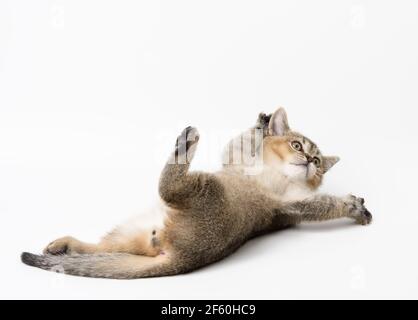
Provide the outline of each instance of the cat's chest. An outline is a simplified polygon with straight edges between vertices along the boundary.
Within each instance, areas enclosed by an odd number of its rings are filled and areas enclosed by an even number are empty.
[[[311,190],[307,188],[302,187],[299,185],[293,184],[289,184],[284,192],[280,197],[281,200],[287,202],[300,201],[310,197],[313,194]]]
[[[307,187],[297,183],[291,181],[285,176],[272,170],[265,170],[261,175],[257,177],[257,181],[265,188],[276,198],[282,201],[299,201],[307,198],[312,195],[312,191]]]

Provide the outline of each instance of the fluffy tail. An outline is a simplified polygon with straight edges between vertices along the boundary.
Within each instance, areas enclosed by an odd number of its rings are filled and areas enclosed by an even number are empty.
[[[119,253],[93,254],[71,255],[37,255],[25,252],[21,256],[22,263],[46,270],[73,275],[98,278],[129,279],[151,277],[165,276],[183,273],[184,269],[177,265],[170,259],[168,255],[162,255],[155,257],[150,257]]]

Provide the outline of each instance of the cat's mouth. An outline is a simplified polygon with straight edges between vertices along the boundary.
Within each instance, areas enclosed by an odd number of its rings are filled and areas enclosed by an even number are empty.
[[[299,166],[303,166],[308,167],[309,162],[308,164],[308,162],[303,162],[305,163],[289,163],[292,165]]]
[[[310,172],[309,162],[304,162],[302,163],[289,163],[292,165],[300,167],[303,167],[303,169],[306,169],[306,175],[305,173],[306,179],[308,179]]]

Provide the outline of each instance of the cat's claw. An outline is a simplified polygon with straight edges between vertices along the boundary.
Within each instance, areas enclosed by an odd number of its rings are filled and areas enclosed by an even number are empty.
[[[349,216],[353,218],[359,224],[363,225],[367,225],[371,223],[373,218],[371,213],[370,212],[365,206],[365,202],[364,198],[357,197],[353,195],[349,195],[346,200],[345,204],[348,210]]]

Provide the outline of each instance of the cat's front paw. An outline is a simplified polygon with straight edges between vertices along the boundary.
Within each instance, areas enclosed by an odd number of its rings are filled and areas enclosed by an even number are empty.
[[[70,254],[75,251],[73,249],[73,244],[75,240],[74,238],[70,237],[64,237],[51,242],[43,251],[43,253],[46,254],[55,255]]]
[[[357,197],[353,195],[348,195],[344,201],[344,203],[348,212],[349,217],[353,218],[359,224],[363,225],[367,225],[371,223],[372,221],[372,215],[365,206],[365,201],[363,198]]]

